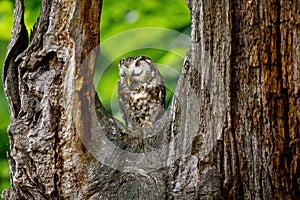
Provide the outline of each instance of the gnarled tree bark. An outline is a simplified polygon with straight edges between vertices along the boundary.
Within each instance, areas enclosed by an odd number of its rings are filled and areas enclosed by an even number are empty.
[[[191,0],[186,3],[191,10],[192,32],[191,46],[187,54],[174,96],[168,109],[162,119],[152,126],[133,133],[107,113],[95,93],[93,83],[94,63],[98,52],[100,15],[102,1],[86,0],[43,1],[41,15],[30,37],[30,45],[24,23],[24,8],[22,0],[16,0],[14,27],[4,67],[3,79],[11,113],[11,124],[8,129],[10,140],[10,151],[9,156],[12,188],[4,191],[2,195],[3,199],[219,199],[296,199],[300,194],[299,142],[300,100],[299,96],[300,76],[300,6],[297,0],[274,0],[224,1]]]

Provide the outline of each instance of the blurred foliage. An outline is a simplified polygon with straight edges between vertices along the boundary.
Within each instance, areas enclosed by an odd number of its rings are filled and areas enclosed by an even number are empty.
[[[13,23],[13,2],[11,1],[5,0],[1,0],[0,3],[0,32],[1,32],[0,36],[0,40],[9,40]],[[1,50],[1,54],[3,54],[2,52]]]
[[[159,70],[165,79],[165,83],[167,90],[167,104],[168,104],[176,87],[176,85],[181,69],[182,63],[190,41],[190,22],[189,11],[184,0],[154,0],[150,1],[144,0],[137,1],[127,0],[122,0],[122,4],[114,0],[108,0],[103,2],[103,7],[100,30],[101,30],[101,52],[95,70],[95,78],[94,82],[99,96],[106,109],[116,118],[122,121],[119,110],[117,95],[118,68],[117,67],[119,60],[123,57],[141,55],[149,56],[157,65]]]
[[[119,110],[117,100],[117,90],[118,72],[117,65],[120,58],[128,56],[143,55],[149,56],[157,65],[165,80],[165,84],[167,87],[167,99],[169,101],[175,88],[185,54],[189,44],[189,40],[188,36],[185,37],[182,33],[189,35],[190,20],[189,16],[189,12],[184,0],[154,0],[150,1],[146,0],[122,0],[121,2],[116,0],[105,0],[103,4],[101,23],[101,53],[98,59],[95,72],[95,86],[102,102],[109,112],[113,113],[115,117],[120,118]],[[6,130],[9,123],[9,113],[7,103],[4,95],[2,78],[0,84],[0,194],[4,188],[9,188],[9,172],[6,154],[9,146],[7,133]],[[5,57],[13,23],[13,14],[14,0],[0,0],[0,73],[2,74],[2,68]],[[25,23],[29,33],[40,14],[41,0],[25,0]],[[160,27],[169,29],[149,28],[146,27]]]

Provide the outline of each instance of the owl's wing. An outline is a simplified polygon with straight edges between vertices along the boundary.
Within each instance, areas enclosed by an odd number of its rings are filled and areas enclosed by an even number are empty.
[[[165,101],[166,93],[166,89],[164,85],[160,85],[158,86],[159,88],[159,93],[158,97],[160,101],[160,108],[159,113],[157,117],[159,118],[163,115],[165,107]]]
[[[120,109],[121,115],[122,113],[122,119],[123,117],[126,126],[134,130],[136,126],[137,127],[138,126],[136,122],[135,122],[131,119],[130,114],[131,110],[129,101],[130,99],[131,92],[126,85],[122,84],[119,81],[118,84],[118,97]]]
[[[126,125],[128,126],[129,112],[128,114],[129,108],[129,92],[127,88],[122,85],[120,81],[118,83],[118,98],[120,110],[122,117],[124,120]]]
[[[156,100],[153,102],[153,106],[150,106],[154,109],[153,110],[151,118],[151,122],[154,123],[161,118],[165,111],[164,108],[165,104],[165,100],[166,90],[164,85],[158,85],[152,89],[152,98]]]
[[[161,104],[164,110],[165,104],[166,90],[165,86],[163,85],[161,85],[161,89],[160,92],[159,97],[161,100]]]

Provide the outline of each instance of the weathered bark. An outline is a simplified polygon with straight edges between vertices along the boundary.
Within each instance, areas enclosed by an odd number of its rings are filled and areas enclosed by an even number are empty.
[[[17,0],[15,11],[15,25],[6,59],[3,77],[5,89],[11,112],[11,124],[8,129],[11,150],[9,154],[12,188],[3,192],[2,199],[208,199],[295,199],[300,195],[299,142],[300,100],[299,96],[300,76],[300,6],[297,0],[210,1],[204,0],[191,0],[186,2],[191,10],[192,32],[192,40],[173,99],[163,118],[151,127],[133,133],[107,113],[95,93],[93,83],[94,63],[98,50],[101,1],[90,0],[76,1],[43,1],[41,16],[32,34],[29,46],[27,46],[27,34],[23,18],[23,1]]]
[[[81,1],[42,1],[41,15],[32,33],[30,42],[28,46],[27,33],[23,19],[24,11],[23,0],[17,0],[15,10],[15,23],[13,29],[13,33],[8,50],[3,77],[5,86],[5,90],[11,110],[11,123],[8,129],[10,140],[10,149],[9,158],[12,188],[3,192],[3,199],[37,199],[80,198],[84,196],[84,186],[87,182],[87,169],[90,160],[89,155],[85,150],[75,129],[72,119],[71,97],[68,88],[70,81],[66,72],[72,68],[79,68],[81,62],[92,49],[99,44],[99,25],[101,5],[101,1],[91,1],[87,0]]]

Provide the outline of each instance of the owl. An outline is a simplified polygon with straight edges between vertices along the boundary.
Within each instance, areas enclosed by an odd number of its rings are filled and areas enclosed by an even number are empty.
[[[134,57],[129,57],[121,59],[118,66],[120,79],[118,83],[118,97],[120,108],[121,113],[126,125],[132,129],[136,129],[138,126],[143,128],[152,124],[156,121],[162,116],[164,112],[165,98],[165,90],[164,81],[162,76],[151,59],[145,56],[138,56]]]

